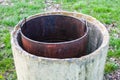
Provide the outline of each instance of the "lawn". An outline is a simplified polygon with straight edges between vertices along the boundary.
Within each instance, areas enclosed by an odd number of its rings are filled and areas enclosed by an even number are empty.
[[[117,64],[120,62],[115,62],[114,60],[120,61],[120,5],[120,1],[118,0],[53,0],[55,4],[60,4],[60,5],[63,10],[80,12],[86,14],[90,15],[94,17],[100,21],[105,25],[108,30],[110,34],[110,47],[108,52],[108,56],[105,68],[105,74],[109,74],[118,69],[120,64]],[[46,6],[44,2],[44,0],[6,0],[2,2],[2,0],[0,0],[1,1],[0,4],[0,80],[16,80],[16,76],[13,59],[10,42],[10,32],[19,21],[25,17],[27,17],[34,14],[44,12],[44,10]]]

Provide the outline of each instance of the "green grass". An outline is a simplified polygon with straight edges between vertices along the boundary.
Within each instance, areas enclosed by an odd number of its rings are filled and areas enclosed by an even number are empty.
[[[112,49],[109,50],[108,58],[109,57],[115,57],[119,58],[120,56],[120,37],[119,39],[117,38],[111,37],[110,42],[110,46],[111,44]]]
[[[116,63],[112,62],[106,62],[105,68],[105,72],[106,74],[112,72],[114,70],[118,69],[119,67]]]
[[[7,79],[8,80],[8,78],[11,74],[11,79],[12,78],[15,79],[13,78],[17,75],[12,75],[14,73],[15,73],[14,67],[12,54],[10,42],[10,37],[9,30],[7,30],[7,27],[0,26],[0,47],[1,45],[0,50],[0,80],[4,80]]]
[[[0,3],[0,45],[3,45],[2,49],[1,46],[0,49],[0,80],[14,80],[16,79],[16,75],[14,67],[13,59],[10,42],[10,35],[9,28],[11,27],[13,28],[19,21],[25,17],[27,17],[34,14],[44,12],[45,4],[44,5],[44,0],[11,0],[12,5],[1,5]],[[120,6],[120,1],[118,0],[53,0],[56,1],[54,2],[62,5],[62,9],[64,10],[81,12],[85,14],[91,15],[99,20],[104,24],[110,25],[111,24],[115,23],[116,25],[115,27],[111,29],[110,34],[110,45],[111,49],[109,49],[108,55],[108,59],[112,57],[120,58],[120,36],[119,38],[114,35],[120,35],[120,9],[119,4]],[[106,73],[109,73],[117,69],[117,67],[114,63],[110,62],[107,62],[106,65],[105,69]]]

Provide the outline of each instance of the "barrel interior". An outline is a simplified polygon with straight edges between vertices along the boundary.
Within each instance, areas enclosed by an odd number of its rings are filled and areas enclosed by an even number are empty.
[[[85,23],[84,23],[80,20],[69,16],[57,15],[49,15],[47,16],[41,16],[36,18],[30,19],[32,20],[27,21],[23,24],[21,28],[21,33],[22,31],[23,35],[30,39],[41,42],[62,42],[74,40],[81,37],[85,34],[86,30]]]

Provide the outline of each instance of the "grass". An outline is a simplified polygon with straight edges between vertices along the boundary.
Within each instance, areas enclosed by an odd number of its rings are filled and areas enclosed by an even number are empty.
[[[16,79],[16,75],[14,67],[13,58],[10,43],[10,34],[9,29],[14,27],[19,21],[25,17],[27,17],[34,14],[39,13],[44,11],[45,5],[43,0],[8,0],[8,1],[10,5],[4,5],[0,4],[0,41],[0,80],[14,80]],[[91,15],[99,20],[104,24],[108,25],[115,24],[115,26],[111,27],[110,34],[110,48],[108,54],[108,59],[113,57],[118,58],[120,57],[120,37],[117,36],[120,36],[120,18],[119,20],[120,14],[120,9],[119,4],[120,6],[120,1],[118,0],[53,0],[56,1],[54,2],[62,5],[62,9],[64,10],[81,12],[85,14]],[[115,63],[107,61],[106,63],[105,72],[108,73],[109,73],[117,69],[118,69],[118,67]]]
[[[116,63],[112,62],[106,62],[105,68],[105,72],[106,74],[112,72],[114,70],[118,69],[119,67]]]

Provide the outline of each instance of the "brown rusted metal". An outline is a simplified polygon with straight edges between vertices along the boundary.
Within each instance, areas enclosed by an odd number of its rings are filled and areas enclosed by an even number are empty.
[[[21,28],[20,32],[22,37],[22,44],[24,49],[28,52],[35,55],[40,56],[52,58],[74,58],[79,57],[85,55],[87,42],[87,32],[88,30],[86,25],[80,20],[72,17],[60,15],[49,15],[45,16],[41,16],[36,18],[34,18],[25,22]]]

